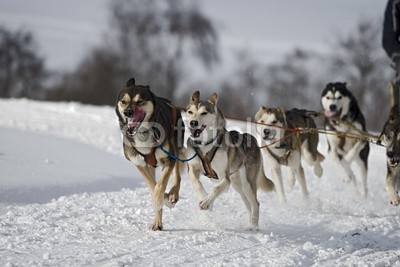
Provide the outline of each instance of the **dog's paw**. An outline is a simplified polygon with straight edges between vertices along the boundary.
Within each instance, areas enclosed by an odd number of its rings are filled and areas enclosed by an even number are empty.
[[[172,187],[169,193],[168,192],[169,198],[170,199],[168,199],[170,203],[175,204],[178,202],[179,198],[179,188],[175,187]]]
[[[150,229],[151,227],[151,230],[156,231],[161,231],[163,230],[163,226],[162,223],[156,222],[155,222],[151,225]]]
[[[391,199],[390,204],[394,206],[398,206],[400,203],[400,197],[396,196],[398,197],[396,198]]]
[[[354,178],[352,175],[344,175],[343,177],[342,175],[342,180],[347,183],[351,182]]]
[[[251,225],[247,227],[246,226],[245,231],[249,231],[254,232],[259,231],[259,229],[258,225]]]
[[[144,157],[142,155],[136,154],[138,155],[132,156],[134,155],[130,156],[130,160],[136,165],[139,166],[144,167],[146,166],[146,162]]]
[[[175,200],[175,202],[171,201],[171,198],[175,199],[170,195],[171,194],[165,193],[164,196],[164,205],[168,207],[169,208],[173,208],[175,206],[176,202]]]
[[[199,206],[201,210],[211,210],[212,208],[212,203],[211,203],[208,201],[206,200],[202,200],[204,201],[200,201]]]

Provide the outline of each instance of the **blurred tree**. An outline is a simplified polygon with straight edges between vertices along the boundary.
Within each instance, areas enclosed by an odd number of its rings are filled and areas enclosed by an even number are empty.
[[[110,8],[111,12],[111,29],[107,33],[108,41],[89,53],[73,73],[64,75],[74,81],[66,81],[64,77],[57,86],[57,91],[49,92],[53,99],[67,95],[74,96],[71,100],[76,100],[88,103],[103,104],[113,104],[117,93],[128,79],[133,76],[140,84],[147,84],[160,95],[174,100],[178,96],[174,95],[183,79],[185,64],[183,59],[193,67],[193,57],[189,57],[188,51],[194,51],[194,58],[198,58],[203,65],[210,68],[218,59],[217,34],[210,20],[201,14],[194,1],[172,0],[162,1],[148,0],[144,1],[138,0],[122,0],[111,2]],[[63,91],[72,91],[65,93],[60,93]]]
[[[366,118],[367,124],[367,128],[374,130],[380,130],[383,125],[383,121],[382,114],[376,110],[386,106],[389,111],[389,95],[388,84],[392,74],[391,74],[388,60],[384,54],[381,45],[381,24],[370,20],[362,20],[353,32],[346,37],[339,37],[333,48],[334,54],[332,52],[330,68],[332,77],[338,81],[346,82],[358,101],[360,107]],[[331,82],[332,80],[326,81]]]
[[[2,26],[0,26],[0,97],[37,97],[42,90],[42,86],[45,78],[44,60],[38,55],[38,53],[34,38],[31,32],[22,29],[14,31],[9,30]]]
[[[235,66],[232,71],[234,73],[227,76],[219,87],[220,89],[220,94],[218,104],[221,109],[228,115],[234,117],[244,119],[247,117],[253,117],[256,107],[257,92],[261,91],[263,86],[262,73],[263,65],[254,58],[249,51],[241,50],[236,55],[236,59]]]

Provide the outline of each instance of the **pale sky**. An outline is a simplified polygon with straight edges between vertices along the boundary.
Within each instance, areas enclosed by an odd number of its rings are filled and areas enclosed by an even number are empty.
[[[233,51],[243,48],[250,49],[261,61],[274,61],[295,47],[310,48],[320,51],[324,51],[337,34],[348,34],[362,18],[372,19],[381,24],[386,1],[379,0],[292,0],[202,0],[200,4],[203,11],[215,22],[220,38],[220,48],[224,58]],[[46,59],[47,66],[51,68],[64,69],[72,69],[91,46],[101,41],[108,22],[107,0],[71,0],[67,1],[55,0],[0,0],[0,24],[13,28],[23,26],[33,31],[39,44],[40,52]]]

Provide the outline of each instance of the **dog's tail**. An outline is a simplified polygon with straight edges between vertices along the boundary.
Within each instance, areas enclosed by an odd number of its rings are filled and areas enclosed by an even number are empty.
[[[263,166],[260,171],[260,173],[258,181],[258,187],[262,189],[264,191],[268,192],[274,190],[275,186],[273,182],[268,178],[266,176],[263,170]]]

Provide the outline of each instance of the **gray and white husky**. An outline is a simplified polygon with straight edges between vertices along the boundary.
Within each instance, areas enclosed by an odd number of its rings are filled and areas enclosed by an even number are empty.
[[[392,205],[397,206],[400,204],[400,198],[398,194],[398,184],[400,168],[400,118],[399,107],[396,105],[392,107],[392,108],[388,119],[384,126],[382,134],[384,138],[384,142],[386,143],[387,168],[386,185],[386,189],[389,196],[390,202]]]
[[[347,88],[346,83],[335,82],[337,83],[328,83],[322,92],[321,97],[321,103],[324,110],[325,120],[324,124],[326,130],[337,131],[347,134],[360,134],[360,131],[366,131],[366,125],[364,117],[353,94]],[[368,157],[370,148],[368,142],[351,138],[347,138],[339,135],[327,135],[328,145],[328,150],[330,157],[337,168],[342,179],[346,182],[351,182],[356,190],[356,181],[355,176],[351,168],[351,163],[354,162],[359,166],[361,175],[361,196],[367,197],[367,186]]]
[[[281,166],[285,166],[289,167],[289,185],[294,186],[296,176],[301,187],[303,198],[308,198],[309,194],[307,189],[304,170],[300,162],[303,156],[309,165],[313,166],[315,175],[321,178],[323,171],[320,162],[324,160],[324,156],[320,153],[317,148],[319,140],[318,133],[307,132],[298,134],[289,131],[298,127],[305,128],[316,128],[314,120],[309,116],[307,111],[296,109],[285,111],[279,108],[268,108],[261,106],[254,117],[257,123],[256,129],[262,138],[261,144],[266,146],[262,150],[263,154],[272,170],[274,182],[276,186],[279,197],[281,201],[286,201],[282,180],[282,175]]]
[[[259,221],[259,202],[257,198],[257,191],[258,187],[266,191],[271,191],[275,185],[264,174],[262,157],[260,149],[255,138],[251,135],[247,133],[242,134],[236,131],[228,131],[226,128],[226,121],[220,110],[217,107],[218,96],[214,92],[208,101],[204,101],[200,100],[200,94],[197,90],[193,94],[187,107],[187,119],[185,120],[190,131],[190,136],[188,140],[188,150],[190,154],[197,152],[199,156],[193,160],[188,162],[189,172],[192,182],[194,188],[200,201],[200,209],[205,210],[211,209],[215,200],[232,184],[233,188],[239,193],[244,203],[249,215],[250,225],[250,229],[257,229]],[[213,187],[208,194],[199,179],[201,173],[216,181],[217,185]]]

